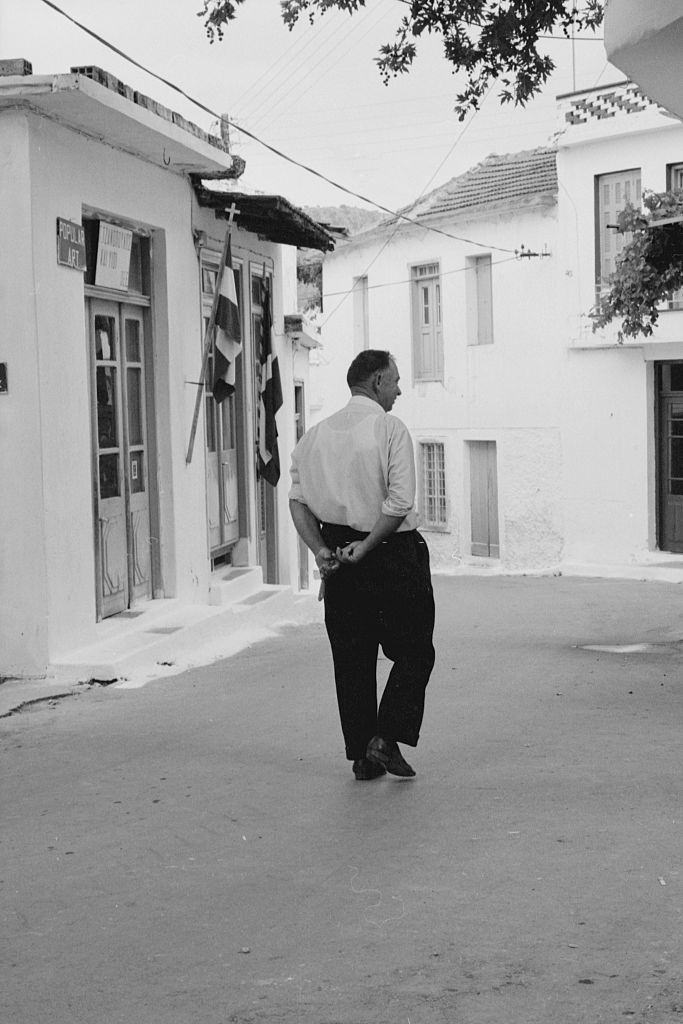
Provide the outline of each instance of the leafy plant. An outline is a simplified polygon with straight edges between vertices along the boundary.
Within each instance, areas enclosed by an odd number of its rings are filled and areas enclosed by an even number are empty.
[[[618,230],[632,236],[617,259],[615,272],[608,281],[609,289],[600,299],[590,314],[594,332],[617,319],[622,320],[618,335],[619,342],[625,337],[651,336],[658,320],[662,303],[670,300],[675,292],[683,286],[683,222],[655,225],[659,222],[683,216],[683,191],[670,191],[661,193],[647,192],[643,194],[644,211],[628,205],[618,216]]]

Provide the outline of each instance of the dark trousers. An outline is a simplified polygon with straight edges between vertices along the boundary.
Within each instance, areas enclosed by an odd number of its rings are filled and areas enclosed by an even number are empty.
[[[434,606],[427,543],[416,530],[394,533],[355,565],[342,565],[327,580],[325,586],[325,621],[333,657],[338,704],[347,758],[353,760],[364,757],[368,742],[375,735],[413,746],[417,745],[424,709],[425,690],[435,661],[433,644]],[[322,535],[327,545],[334,550],[366,535],[342,526],[322,523]],[[394,662],[378,708],[376,672],[379,645],[388,659]]]

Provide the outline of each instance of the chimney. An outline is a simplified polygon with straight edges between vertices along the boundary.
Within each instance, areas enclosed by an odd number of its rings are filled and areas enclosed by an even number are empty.
[[[21,58],[11,59],[0,60],[0,77],[17,76],[28,76],[33,74],[31,63],[25,59]]]

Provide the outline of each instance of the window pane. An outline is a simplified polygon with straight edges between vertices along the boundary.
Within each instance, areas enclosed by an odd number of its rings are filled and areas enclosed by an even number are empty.
[[[125,326],[126,358],[128,362],[141,362],[140,329],[140,324],[138,320],[132,319],[125,319]]]
[[[106,454],[99,457],[100,498],[104,499],[120,496],[118,464],[118,454]]]
[[[142,383],[142,369],[129,367],[127,371],[127,393],[128,417],[129,445],[143,445],[143,427],[141,387]]]
[[[216,452],[216,433],[215,412],[216,406],[212,394],[207,394],[205,400],[206,437],[207,452]]]
[[[422,302],[423,316],[422,321],[424,325],[429,325],[430,321],[429,296],[429,291],[427,287],[422,287]]]
[[[108,366],[98,366],[96,378],[97,399],[98,442],[100,448],[118,448],[118,437],[116,411],[116,368]]]
[[[129,290],[135,291],[141,293],[143,292],[142,255],[142,237],[133,233],[131,244],[128,285]]]
[[[202,269],[202,290],[206,297],[212,297],[215,291],[215,287],[217,276],[217,270],[205,266]]]
[[[95,333],[96,355],[97,360],[112,361],[116,359],[115,328],[115,322],[113,317],[99,315],[95,315]]]
[[[220,416],[222,434],[221,439],[221,449],[224,451],[236,448],[235,430],[234,423],[235,419],[234,412],[234,395],[228,395],[218,407]]]
[[[683,391],[683,364],[679,363],[670,365],[670,391]]]
[[[683,437],[673,437],[670,443],[670,474],[671,478],[683,478]]]
[[[421,447],[422,461],[422,478],[423,512],[425,525],[438,526],[446,525],[447,521],[444,457],[444,445],[439,443],[422,443]]]
[[[145,491],[144,471],[144,454],[142,451],[130,452],[130,488],[132,493],[139,493]]]

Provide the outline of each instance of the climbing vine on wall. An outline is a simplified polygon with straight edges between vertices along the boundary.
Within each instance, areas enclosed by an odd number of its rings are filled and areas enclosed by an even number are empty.
[[[632,235],[617,261],[617,269],[609,281],[609,289],[601,298],[590,314],[594,332],[615,320],[622,320],[618,335],[620,343],[626,337],[648,336],[652,334],[662,308],[662,304],[669,301],[677,290],[683,288],[683,221],[652,227],[655,222],[683,216],[683,190],[662,193],[648,192],[643,193],[643,210],[628,206],[619,214],[617,228],[620,232]]]

